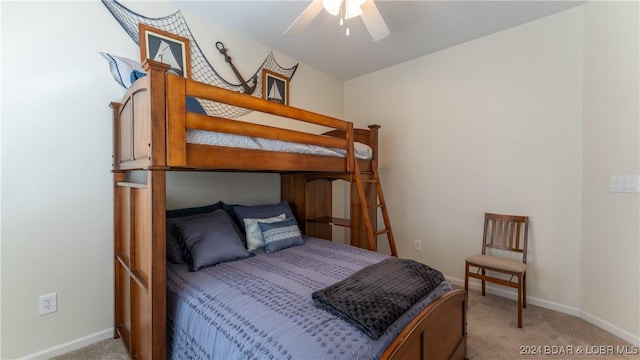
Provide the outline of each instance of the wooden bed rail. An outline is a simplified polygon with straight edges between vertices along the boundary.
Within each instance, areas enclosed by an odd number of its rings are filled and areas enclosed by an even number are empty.
[[[198,82],[191,80],[186,80],[186,95],[196,97],[240,107],[287,118],[295,120],[333,128],[339,130],[344,130],[348,131],[351,123],[347,121],[331,117],[321,114],[270,101],[245,94]]]
[[[352,123],[320,114],[270,101],[187,79],[168,73],[165,78],[167,93],[172,95],[167,97],[168,149],[168,166],[186,166],[186,151],[176,145],[186,143],[186,129],[198,129],[239,135],[343,149],[347,151],[347,159],[353,159],[353,127]],[[258,112],[282,117],[289,120],[317,125],[341,131],[344,135],[340,138],[271,126],[189,112],[186,109],[186,96],[244,108]]]

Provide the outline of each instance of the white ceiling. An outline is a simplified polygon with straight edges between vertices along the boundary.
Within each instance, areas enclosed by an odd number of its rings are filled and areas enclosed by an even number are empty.
[[[302,33],[295,36],[283,35],[286,29],[306,7],[311,1],[197,1],[169,0],[178,8],[193,12],[218,25],[340,79],[347,80],[487,35],[562,11],[584,3],[584,1],[479,1],[412,1],[376,0],[376,4],[391,33],[387,38],[374,43],[360,17],[347,20],[350,28],[350,36],[345,36],[345,29],[339,26],[337,17],[332,16],[323,10]]]

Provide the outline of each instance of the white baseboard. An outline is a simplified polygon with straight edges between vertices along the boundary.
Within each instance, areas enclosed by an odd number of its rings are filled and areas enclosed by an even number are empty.
[[[579,317],[580,315],[580,309],[533,297],[527,295],[527,304],[531,304],[552,310]],[[502,287],[494,286],[487,282],[486,291],[488,293],[514,300],[517,300],[517,295],[516,291],[506,287]],[[453,278],[446,278],[452,283],[464,289],[464,280]],[[476,281],[470,282],[469,285],[472,290],[481,291],[481,283]]]
[[[27,360],[34,359],[46,359],[79,349],[97,342],[111,338],[114,336],[114,330],[111,328],[90,335],[62,344],[28,355],[22,358]]]
[[[611,333],[636,346],[640,346],[640,337],[635,336],[632,334],[615,326],[612,324],[584,311],[580,311],[580,315],[579,317],[592,324],[606,331]]]
[[[640,337],[635,336],[626,331],[619,328],[610,323],[583,311],[581,309],[560,304],[546,300],[533,297],[527,296],[527,304],[530,304],[578,317],[636,346],[640,346]],[[493,286],[488,283],[486,287],[486,292],[495,295],[514,300],[517,300],[517,294],[515,290],[511,290],[505,287],[501,287]],[[449,281],[460,288],[464,288],[464,280],[447,277]],[[476,281],[469,283],[469,287],[473,290],[481,291],[481,284]]]

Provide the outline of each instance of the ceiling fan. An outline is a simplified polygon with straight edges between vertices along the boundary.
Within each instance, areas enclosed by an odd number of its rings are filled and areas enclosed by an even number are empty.
[[[390,32],[377,7],[374,0],[313,0],[294,21],[285,32],[286,35],[295,35],[304,30],[323,9],[335,16],[340,15],[340,25],[343,25],[344,20],[359,16],[361,17],[370,34],[374,41],[378,41],[388,36]],[[347,26],[346,33],[349,36],[349,29]]]

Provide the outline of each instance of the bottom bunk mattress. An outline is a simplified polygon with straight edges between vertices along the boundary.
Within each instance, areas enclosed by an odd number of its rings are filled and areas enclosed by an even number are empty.
[[[453,288],[449,282],[443,281],[398,319],[376,340],[334,315],[316,306],[312,298],[312,293],[343,280],[363,268],[380,262],[389,257],[383,254],[315,238],[305,237],[304,244],[268,254],[258,249],[252,257],[220,264],[191,273],[185,265],[169,264],[167,271],[167,316],[168,356],[173,359],[377,359],[406,325],[432,301]]]

